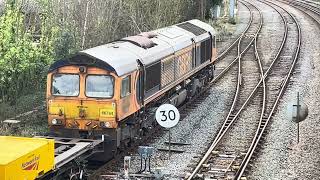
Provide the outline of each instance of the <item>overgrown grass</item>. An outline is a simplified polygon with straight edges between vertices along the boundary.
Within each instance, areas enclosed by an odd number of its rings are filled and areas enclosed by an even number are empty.
[[[33,110],[34,108],[39,106],[44,105],[45,97],[45,93],[43,92],[36,92],[36,93],[24,96],[22,96],[18,98],[16,103],[13,104],[9,102],[1,102],[0,105],[0,121],[3,120],[14,117],[19,114],[29,111]]]
[[[221,18],[217,20],[212,20],[208,21],[209,24],[214,27],[214,28],[216,32],[217,41],[221,41],[225,39],[226,38],[231,36],[235,30],[236,24],[237,23],[235,19],[231,20],[227,20],[223,18]]]
[[[5,102],[0,103],[0,135],[28,136],[32,136],[44,134],[48,131],[47,126],[47,116],[46,109],[44,105],[45,96],[43,92],[39,92],[32,95],[23,96],[17,99],[17,104],[13,105],[9,103],[3,103]],[[36,107],[41,107],[39,110],[29,115],[14,119],[21,121],[17,124],[9,124],[2,122],[3,120],[16,117],[16,115],[33,110]]]
[[[30,137],[38,135],[43,135],[48,132],[47,119],[47,115],[45,110],[43,111],[39,111],[27,116],[20,118],[20,123],[16,124],[10,124],[2,122],[0,122],[0,135],[13,136],[25,136]]]

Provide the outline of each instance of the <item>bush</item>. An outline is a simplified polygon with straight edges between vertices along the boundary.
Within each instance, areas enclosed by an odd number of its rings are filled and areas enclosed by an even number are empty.
[[[235,18],[229,18],[228,21],[228,23],[235,25],[236,23],[236,22]]]
[[[133,35],[144,31],[148,31],[173,24],[192,19],[204,17],[203,14],[208,12],[210,5],[216,1],[209,0],[128,0],[62,0],[7,0],[4,10],[0,16],[0,102],[10,102],[11,105],[16,105],[18,97],[29,94],[34,94],[39,91],[44,92],[46,85],[46,78],[47,70],[50,65],[55,60],[67,57],[79,50],[89,48],[110,42],[126,36]],[[203,8],[203,3],[208,6]]]
[[[53,55],[54,51],[53,46],[53,36],[57,30],[52,27],[46,26],[47,21],[45,17],[41,17],[42,24],[41,29],[42,34],[39,36],[37,41],[35,41],[31,31],[36,27],[32,26],[25,26],[27,19],[20,9],[15,5],[17,4],[8,3],[4,14],[0,18],[0,92],[0,99],[15,103],[17,97],[22,94],[30,93],[30,91],[38,90],[39,88],[43,87],[41,82],[45,80],[46,71],[48,64],[52,63],[54,57]]]

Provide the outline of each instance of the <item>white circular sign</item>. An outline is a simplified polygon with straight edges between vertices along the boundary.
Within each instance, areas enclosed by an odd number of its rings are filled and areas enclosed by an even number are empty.
[[[171,128],[175,126],[176,126],[180,119],[180,114],[177,108],[174,106],[170,104],[162,104],[157,110],[155,116],[158,123],[160,125],[163,127],[167,128]]]
[[[297,102],[293,102],[295,101],[291,102],[287,105],[287,113],[286,113],[288,118],[292,121],[296,123],[298,123],[304,120],[305,120],[308,115],[308,109],[307,105],[303,102],[299,102],[300,107],[299,110],[299,115],[298,112],[297,108],[298,110]],[[300,118],[297,118],[298,117]]]

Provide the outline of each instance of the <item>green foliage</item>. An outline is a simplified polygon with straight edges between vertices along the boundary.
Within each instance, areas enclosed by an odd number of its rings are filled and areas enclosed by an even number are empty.
[[[163,27],[191,19],[208,17],[210,6],[222,0],[165,0],[80,0],[7,0],[5,9],[0,18],[0,101],[9,101],[16,104],[16,98],[22,95],[44,90],[48,66],[55,60],[67,57],[79,50],[89,48],[110,42],[123,37],[158,28]]]
[[[221,3],[221,0],[118,0],[6,0],[6,5],[4,9],[0,14],[0,120],[15,116],[17,114],[28,111],[37,106],[43,104],[45,93],[46,77],[48,67],[56,60],[67,57],[76,52],[82,49],[89,48],[110,42],[126,36],[133,35],[144,31],[148,31],[192,19],[201,19],[209,16],[210,7],[214,4]],[[18,129],[19,133],[16,134],[16,129],[11,129],[0,122],[0,134],[13,135],[22,135],[33,136],[35,132],[45,131],[46,127],[46,113],[43,109],[40,114],[35,113],[22,119]]]
[[[212,0],[213,5],[221,5],[223,1],[224,0]]]
[[[228,23],[235,25],[236,23],[236,22],[235,18],[229,18]]]
[[[36,24],[32,25],[26,26],[26,17],[19,7],[11,2],[8,2],[4,13],[0,18],[0,91],[0,97],[5,100],[14,101],[19,94],[28,93],[23,91],[25,89],[31,89],[36,90],[40,85],[40,81],[44,80],[43,76],[38,76],[45,74],[45,70],[50,63],[52,63],[54,56],[54,47],[53,47],[56,34],[58,31],[57,27],[48,26],[48,21],[45,13],[42,14],[40,18],[41,24],[41,35],[35,41],[32,33],[35,28]]]

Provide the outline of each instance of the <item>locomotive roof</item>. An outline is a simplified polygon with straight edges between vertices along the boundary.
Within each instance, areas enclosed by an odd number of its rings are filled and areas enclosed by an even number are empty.
[[[106,70],[115,72],[119,76],[127,74],[137,69],[138,68],[138,64],[137,60],[139,60],[146,66],[150,65],[165,57],[172,55],[177,51],[189,46],[192,44],[192,38],[196,43],[209,37],[209,32],[213,35],[215,34],[214,29],[209,25],[198,20],[191,20],[186,22],[152,31],[151,32],[141,33],[141,35],[124,38],[118,41],[85,50],[80,52],[75,56],[69,60],[63,60],[63,62],[57,62],[51,66],[50,70],[66,65],[70,60],[69,64],[73,64],[75,63],[96,66]]]

